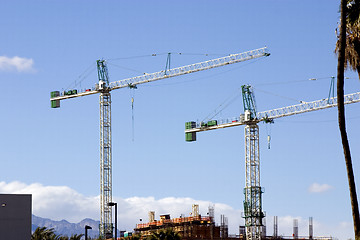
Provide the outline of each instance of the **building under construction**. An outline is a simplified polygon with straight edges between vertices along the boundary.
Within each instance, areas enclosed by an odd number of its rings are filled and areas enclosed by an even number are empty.
[[[227,217],[221,214],[221,221],[220,225],[216,225],[214,218],[214,207],[210,206],[206,216],[201,216],[199,213],[199,205],[195,204],[192,207],[191,216],[187,217],[182,215],[178,218],[171,218],[169,214],[160,215],[160,220],[155,220],[155,211],[149,211],[149,222],[145,223],[137,224],[134,233],[140,235],[141,239],[145,239],[154,232],[158,232],[169,228],[178,233],[182,240],[201,240],[199,239],[216,240],[224,239],[233,240],[246,240],[246,235],[245,226],[239,226],[239,233],[234,235],[228,235],[228,224]],[[332,240],[332,237],[313,237],[313,227],[312,218],[309,219],[309,235],[305,237],[298,235],[298,221],[294,218],[293,235],[291,236],[278,236],[278,224],[277,217],[274,217],[274,230],[272,236],[267,236],[265,223],[261,230],[262,234],[261,239],[284,240],[284,239],[311,240]]]
[[[199,213],[199,205],[194,204],[192,208],[192,212],[190,217],[180,216],[179,218],[175,218],[171,219],[170,214],[160,215],[160,220],[155,220],[155,212],[149,212],[149,223],[137,224],[135,230],[134,228],[134,233],[142,236],[142,238],[146,238],[148,236],[153,232],[158,232],[158,231],[170,228],[181,235],[181,239],[229,239],[228,233],[227,218],[222,215],[221,218],[221,225],[219,226],[215,224],[214,217],[214,208],[210,206],[207,216],[201,216]]]

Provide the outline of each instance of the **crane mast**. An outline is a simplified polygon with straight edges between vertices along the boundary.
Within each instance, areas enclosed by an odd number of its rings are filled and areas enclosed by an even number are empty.
[[[273,122],[273,119],[283,117],[329,108],[337,106],[337,97],[327,99],[323,99],[311,102],[304,102],[300,104],[266,111],[257,113],[256,112],[253,96],[250,86],[243,85],[242,88],[244,107],[244,113],[240,117],[234,118],[230,121],[226,120],[219,121],[215,120],[211,120],[206,123],[186,122],[185,127],[186,142],[196,141],[196,133],[198,132],[218,129],[243,125],[245,125],[245,183],[244,194],[245,196],[243,217],[245,218],[246,236],[247,240],[260,240],[262,236],[262,220],[265,215],[262,210],[262,196],[263,190],[260,184],[260,162],[259,139],[259,129],[258,124],[260,121],[269,122]],[[360,91],[352,94],[344,95],[344,104],[348,104],[360,102]]]
[[[248,240],[261,239],[261,226],[263,226],[262,221],[264,214],[262,210],[262,196],[261,198],[263,192],[260,183],[260,167],[259,134],[259,126],[255,123],[250,123],[245,125],[245,186],[244,191],[245,199],[243,203],[244,205],[244,213],[243,217],[245,218],[246,235]]]
[[[100,206],[101,210],[100,219],[100,225],[101,235],[111,239],[113,226],[112,225],[112,213],[111,208],[108,203],[112,202],[112,161],[111,116],[111,96],[110,91],[107,85],[109,83],[108,70],[104,61],[98,59],[97,64],[99,83],[99,89],[101,92],[99,96],[100,110]]]
[[[112,202],[112,165],[111,126],[111,96],[110,92],[102,92],[99,97],[100,107],[100,204],[101,208],[100,223],[101,224],[100,229],[104,229],[103,234],[112,233],[112,227],[111,223],[112,217],[111,207],[106,204]]]
[[[246,235],[249,240],[257,239],[261,239],[261,232],[262,220],[264,216],[262,209],[262,194],[263,192],[260,183],[260,171],[259,136],[259,128],[256,121],[254,121],[256,116],[256,108],[253,93],[251,87],[243,85],[242,88],[243,102],[245,115],[244,117],[247,123],[245,127],[245,186],[244,191],[245,199],[243,203],[244,205],[244,213],[243,217],[245,218]]]
[[[98,77],[99,81],[94,88],[79,92],[75,89],[61,92],[57,91],[52,91],[50,100],[52,108],[59,108],[61,100],[91,95],[95,94],[99,94],[100,112],[100,210],[101,214],[100,219],[100,227],[99,231],[101,237],[112,237],[112,216],[111,209],[108,203],[112,202],[112,147],[111,143],[112,139],[111,134],[111,91],[117,89],[128,87],[132,88],[139,84],[146,83],[168,78],[228,65],[270,55],[267,51],[266,47],[261,48],[241,53],[234,54],[224,57],[184,66],[139,76],[113,82],[109,82],[108,70],[106,65],[106,61],[102,60],[97,60]]]

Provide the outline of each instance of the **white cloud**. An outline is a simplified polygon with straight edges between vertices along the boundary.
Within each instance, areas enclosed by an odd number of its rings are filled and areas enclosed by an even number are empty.
[[[60,220],[65,219],[71,222],[78,222],[85,218],[91,218],[96,220],[100,220],[99,196],[87,197],[66,186],[44,186],[38,183],[28,185],[20,182],[0,182],[0,193],[19,194],[32,194],[33,210],[34,215],[55,220]],[[159,199],[152,197],[136,197],[126,198],[114,197],[112,200],[118,203],[118,221],[121,229],[132,230],[138,222],[140,223],[139,219],[143,219],[143,222],[148,222],[148,211],[155,211],[155,216],[158,220],[160,214],[171,214],[171,217],[178,217],[182,214],[188,216],[192,209],[192,204],[199,204],[200,212],[203,216],[207,215],[209,205],[215,205],[215,221],[220,224],[220,214],[224,214],[228,219],[230,232],[234,233],[238,233],[238,226],[244,224],[241,215],[241,210],[234,209],[226,204],[218,203],[213,203],[209,201],[197,200],[190,198],[180,198],[170,197]]]
[[[28,185],[18,182],[4,183],[6,182],[0,182],[0,193],[23,194],[32,194],[33,214],[42,217],[50,218],[54,220],[60,220],[65,219],[69,221],[79,221],[85,218],[90,217],[95,219],[99,219],[97,208],[99,201],[99,197],[86,197],[78,193],[74,190],[65,186],[46,186],[36,183]]]
[[[34,72],[35,70],[33,67],[34,62],[33,59],[29,59],[16,56],[11,58],[4,56],[0,56],[0,70],[3,71],[8,71],[27,72]]]
[[[334,188],[331,185],[325,184],[314,183],[308,188],[309,192],[314,193],[322,193],[330,190]]]
[[[99,200],[99,196],[93,196],[87,197],[66,186],[45,186],[39,183],[27,184],[15,181],[10,183],[0,182],[0,193],[15,194],[32,194],[33,210],[33,214],[37,216],[57,220],[65,219],[71,222],[78,222],[85,218],[100,219]],[[238,225],[244,225],[244,221],[241,217],[242,209],[235,209],[228,205],[221,203],[213,203],[209,201],[197,200],[190,198],[180,198],[170,197],[159,199],[152,197],[134,197],[126,198],[114,197],[113,200],[118,203],[118,222],[120,230],[126,230],[131,231],[142,218],[143,223],[148,221],[148,211],[155,211],[155,218],[158,219],[160,214],[171,214],[171,217],[178,217],[182,214],[188,216],[192,209],[192,204],[199,204],[200,212],[203,216],[207,215],[209,205],[215,205],[215,222],[220,225],[220,215],[222,214],[228,217],[229,231],[230,234],[238,234]],[[347,239],[353,237],[352,227],[351,223],[339,222],[332,226],[320,223],[314,219],[314,236],[335,236],[341,239]],[[278,216],[278,235],[291,236],[293,232],[293,220],[298,218],[299,236],[308,236],[308,218],[288,216]],[[273,216],[267,216],[267,235],[273,235]]]

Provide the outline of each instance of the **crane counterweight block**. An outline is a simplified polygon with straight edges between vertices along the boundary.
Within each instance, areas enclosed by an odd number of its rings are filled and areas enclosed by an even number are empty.
[[[187,142],[191,142],[196,141],[196,132],[186,132],[185,135],[185,139]],[[185,125],[185,129],[191,129],[196,127],[196,122],[192,121],[190,122],[186,122]]]
[[[51,100],[51,108],[59,108],[60,106],[60,100]],[[60,96],[60,92],[58,91],[52,91],[51,94],[51,98],[57,97]]]

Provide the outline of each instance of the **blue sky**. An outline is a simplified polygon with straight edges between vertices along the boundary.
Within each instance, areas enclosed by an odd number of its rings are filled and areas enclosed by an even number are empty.
[[[337,59],[333,51],[336,40],[335,31],[339,17],[338,9],[339,1],[255,1],[102,1],[14,1],[2,2],[0,52],[0,76],[4,90],[0,96],[2,136],[0,140],[2,166],[0,170],[1,192],[27,191],[41,191],[62,186],[83,199],[95,199],[99,194],[99,112],[98,95],[62,101],[60,109],[50,109],[50,91],[71,88],[85,89],[93,87],[97,81],[96,59],[108,59],[110,82],[146,73],[165,69],[167,52],[172,52],[171,66],[175,67],[267,46],[272,56],[251,61],[139,86],[134,93],[134,112],[131,111],[131,92],[128,88],[112,91],[113,171],[113,196],[118,202],[153,198],[154,207],[162,199],[173,198],[215,203],[218,215],[221,209],[228,214],[233,233],[237,232],[236,225],[243,221],[238,213],[242,210],[244,179],[244,128],[240,127],[200,133],[197,142],[187,143],[184,139],[184,122],[192,120],[201,120],[211,113],[226,99],[238,96],[217,118],[237,117],[243,109],[239,90],[244,83],[254,86],[258,111],[262,111],[328,97],[331,76],[336,76]],[[302,230],[307,235],[306,221],[311,215],[315,220],[315,235],[331,235],[343,240],[352,237],[351,214],[346,174],[337,122],[336,108],[279,119],[269,127],[260,123],[261,173],[261,184],[265,189],[263,207],[267,214],[268,233],[272,235],[272,216],[279,216],[283,221],[283,229],[279,225],[279,233],[291,235],[292,218],[299,218],[305,224]],[[354,164],[355,180],[359,181],[359,104],[346,106],[347,126]],[[34,214],[55,219],[81,220],[71,215],[69,206],[57,212],[44,208],[34,199]],[[359,92],[360,84],[356,73],[348,71],[345,87],[345,93]],[[136,218],[146,219],[148,208],[142,211],[127,212],[129,219],[122,223],[130,230]],[[96,203],[88,212],[90,217],[99,218]],[[175,205],[161,211],[181,213]],[[271,149],[267,149],[267,134],[271,134]],[[52,201],[62,201],[61,195]],[[192,205],[185,201],[190,210]]]

